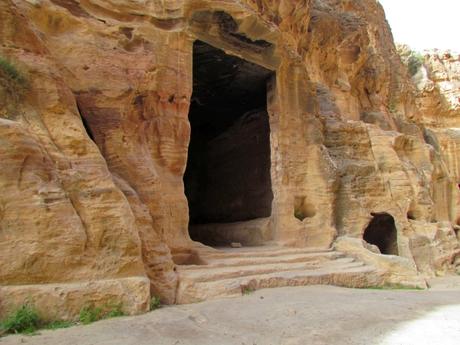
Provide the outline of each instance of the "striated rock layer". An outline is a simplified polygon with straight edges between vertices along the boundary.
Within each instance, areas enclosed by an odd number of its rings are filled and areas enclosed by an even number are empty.
[[[74,0],[5,0],[0,3],[0,55],[16,67],[21,79],[0,65],[0,315],[29,299],[42,309],[64,307],[59,317],[72,317],[84,304],[122,303],[126,313],[145,312],[150,296],[160,296],[164,303],[175,303],[178,281],[175,264],[205,264],[200,255],[204,245],[191,239],[189,231],[189,193],[200,207],[190,213],[200,231],[199,240],[245,242],[249,245],[269,243],[308,248],[336,248],[386,271],[387,283],[397,284],[398,276],[414,275],[414,280],[451,271],[460,263],[457,233],[459,219],[460,141],[456,128],[459,115],[458,56],[429,55],[414,85],[398,55],[381,6],[374,0],[205,0],[147,1]],[[187,157],[194,132],[203,148]],[[199,128],[189,118],[190,109],[197,109]],[[188,166],[194,179],[184,187],[184,174]],[[226,53],[209,53],[218,48]],[[215,192],[222,187],[222,198]]]

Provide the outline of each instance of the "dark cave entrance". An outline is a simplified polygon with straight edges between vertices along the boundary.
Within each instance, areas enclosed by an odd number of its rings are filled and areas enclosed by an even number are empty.
[[[186,171],[184,177],[185,192],[189,207],[189,231],[192,239],[210,245],[225,245],[230,243],[221,243],[218,225],[246,221],[270,216],[273,197],[271,185],[270,130],[267,108],[267,83],[274,73],[260,66],[231,55],[197,40],[194,44],[193,63],[193,91],[189,115],[191,134]],[[214,231],[195,231],[196,225],[216,224]]]
[[[390,214],[386,213],[372,213],[373,218],[365,229],[363,237],[364,240],[369,243],[377,246],[382,254],[389,255],[398,255],[397,236],[397,230],[395,224],[394,218]]]

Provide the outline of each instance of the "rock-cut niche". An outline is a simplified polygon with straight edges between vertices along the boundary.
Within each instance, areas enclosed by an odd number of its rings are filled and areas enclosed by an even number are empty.
[[[394,218],[390,214],[386,213],[373,213],[372,215],[373,217],[369,224],[366,228],[364,232],[363,239],[367,242],[378,247],[381,253],[387,255],[398,255],[397,234],[397,230],[395,224]]]
[[[273,197],[270,170],[270,129],[267,111],[267,83],[274,73],[260,66],[228,54],[201,41],[196,41],[194,45],[193,62],[193,91],[189,116],[191,127],[191,138],[189,147],[187,167],[184,177],[185,193],[188,201],[190,222],[189,230],[192,239],[210,245],[215,245],[211,237],[201,231],[193,232],[194,225],[232,223],[270,216]]]

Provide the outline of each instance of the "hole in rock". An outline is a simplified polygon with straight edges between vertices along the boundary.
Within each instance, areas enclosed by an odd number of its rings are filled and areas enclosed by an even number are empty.
[[[373,218],[367,227],[364,232],[363,239],[370,244],[377,246],[382,254],[389,255],[398,255],[397,236],[397,232],[394,219],[390,214],[386,213],[372,213]]]
[[[308,202],[307,202],[305,197],[295,197],[294,206],[294,216],[301,221],[302,221],[306,218],[311,218],[315,216],[316,214],[316,209],[314,205]]]
[[[415,215],[413,211],[408,211],[407,214],[407,218],[410,220],[416,220],[416,219]]]
[[[244,230],[225,227],[219,229],[219,224],[242,222],[270,216],[273,197],[270,170],[270,130],[267,109],[267,82],[272,77],[273,72],[237,57],[229,55],[201,41],[196,41],[194,45],[193,64],[193,91],[189,115],[191,134],[186,171],[184,177],[185,193],[188,201],[190,222],[189,230],[192,239],[210,245],[223,245],[239,240],[223,232]],[[201,225],[214,225],[205,229]]]
[[[414,201],[412,201],[409,206],[409,208],[406,215],[408,220],[419,220],[422,216],[416,202]]]

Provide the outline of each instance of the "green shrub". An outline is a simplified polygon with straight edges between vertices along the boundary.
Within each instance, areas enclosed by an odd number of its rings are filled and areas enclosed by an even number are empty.
[[[104,318],[111,318],[116,317],[125,316],[125,314],[122,309],[122,303],[120,303],[118,304],[109,306],[109,310],[104,316]]]
[[[12,64],[7,60],[4,58],[0,56],[0,70],[5,76],[6,77],[12,81],[16,82],[18,84],[22,85],[26,84],[26,80],[13,64]]]
[[[118,304],[110,304],[106,305],[102,308],[100,307],[88,306],[84,307],[80,310],[79,319],[80,322],[85,325],[104,319],[116,317],[124,316],[125,314],[122,309],[122,304],[120,303]]]
[[[63,328],[67,328],[72,326],[76,323],[71,321],[57,320],[46,323],[42,320],[34,307],[27,303],[26,303],[9,315],[4,321],[0,323],[0,335],[4,333],[18,333],[31,334],[42,328],[51,330]],[[80,310],[79,319],[80,322],[85,325],[103,319],[117,317],[125,315],[122,309],[122,304],[108,305],[103,308],[91,306],[84,307]]]
[[[412,77],[417,74],[417,73],[424,64],[424,56],[420,53],[411,49],[408,45],[397,45],[397,51],[400,57],[402,62],[407,66],[409,74]]]
[[[423,65],[424,61],[424,57],[419,53],[414,51],[411,51],[408,60],[408,69],[411,77],[415,75]]]
[[[84,307],[80,310],[79,319],[80,322],[85,325],[102,319],[103,317],[103,312],[102,308],[91,306],[87,306],[85,307]]]
[[[255,289],[250,287],[243,287],[242,290],[242,294],[245,295],[249,295],[255,292]]]
[[[67,328],[75,325],[75,322],[62,320],[57,320],[49,322],[44,322],[40,317],[38,313],[34,307],[27,303],[26,303],[9,315],[4,321],[0,323],[0,335],[4,333],[17,333],[32,334],[41,329],[46,329],[53,330],[63,328]],[[79,321],[85,325],[103,319],[117,317],[125,315],[122,309],[122,303],[114,305],[108,305],[103,308],[91,306],[87,306],[81,309],[79,316]]]
[[[13,312],[1,323],[1,327],[5,333],[23,333],[27,334],[34,333],[43,323],[40,319],[39,315],[35,308],[30,305],[26,303],[18,309]]]
[[[75,323],[71,321],[57,320],[59,321],[54,321],[49,323],[44,327],[47,329],[52,330],[64,328],[68,328],[74,325],[75,325]]]
[[[150,301],[150,310],[152,311],[157,309],[161,307],[161,302],[159,297],[155,296],[153,296]]]

